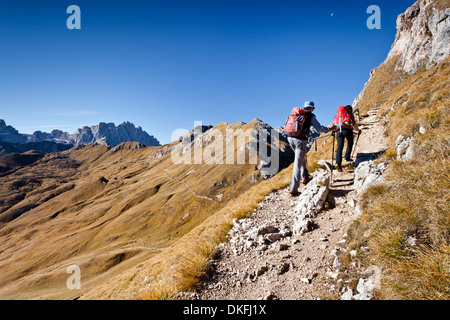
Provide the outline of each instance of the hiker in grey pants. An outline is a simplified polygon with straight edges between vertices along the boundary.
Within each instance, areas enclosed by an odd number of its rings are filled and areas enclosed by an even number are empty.
[[[329,131],[328,128],[321,125],[316,118],[316,116],[311,112],[315,109],[313,101],[306,101],[303,110],[308,111],[306,114],[304,126],[305,130],[300,137],[288,137],[288,140],[292,149],[294,150],[295,154],[295,158],[292,178],[290,186],[290,195],[294,196],[299,194],[298,189],[301,183],[305,186],[310,180],[309,173],[307,167],[307,161],[306,157],[307,151],[307,145],[310,128],[312,125],[319,133],[325,133]]]

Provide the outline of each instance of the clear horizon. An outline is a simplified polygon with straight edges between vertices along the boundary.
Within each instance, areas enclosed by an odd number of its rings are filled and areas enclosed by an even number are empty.
[[[324,125],[331,123],[337,106],[351,104],[369,78],[369,72],[385,60],[395,37],[397,16],[413,4],[414,0],[385,1],[323,1],[314,3],[301,1],[146,1],[40,1],[13,1],[0,1],[0,39],[2,44],[0,82],[3,91],[0,96],[1,118],[20,132],[30,134],[37,130],[48,132],[57,129],[73,133],[79,128],[102,122],[119,124],[128,121],[137,125],[164,144],[170,142],[172,132],[180,128],[191,130],[196,120],[214,126],[223,121],[230,123],[258,118],[275,128],[284,124],[287,115],[294,106],[302,106],[305,100],[315,101],[317,119]],[[66,23],[70,15],[65,11],[73,3],[81,8],[81,30],[68,30]],[[381,10],[381,29],[369,29],[365,23],[371,15],[366,12],[369,5],[377,5]]]

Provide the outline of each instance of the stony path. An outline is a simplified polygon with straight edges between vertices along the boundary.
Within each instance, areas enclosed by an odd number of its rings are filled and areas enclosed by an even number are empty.
[[[186,188],[188,190],[192,193],[192,195],[198,198],[206,199],[208,200],[216,203],[223,207],[224,205],[218,201],[214,199],[197,193],[191,188],[189,184],[188,184],[184,181],[178,178],[172,176],[168,173],[168,169],[163,169],[163,174],[167,176],[168,178],[172,180],[183,184]]]
[[[296,234],[292,232],[295,221],[294,209],[299,199],[289,197],[287,188],[270,193],[250,218],[237,221],[230,232],[230,241],[220,245],[218,257],[211,262],[210,277],[196,293],[184,293],[184,299],[220,300],[271,299],[296,300],[327,299],[339,299],[347,283],[335,281],[340,261],[336,257],[339,251],[346,250],[346,232],[349,222],[355,218],[356,194],[354,187],[355,169],[349,168],[340,173],[333,171],[333,182],[329,189],[326,207],[313,216],[311,230],[302,234]],[[361,156],[359,160],[382,149],[383,137],[382,129],[377,124],[376,112],[372,112],[371,116],[362,121],[368,124],[363,130],[356,151]]]

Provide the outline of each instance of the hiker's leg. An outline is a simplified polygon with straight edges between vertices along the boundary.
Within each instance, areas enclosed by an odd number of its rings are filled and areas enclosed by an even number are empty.
[[[305,181],[309,179],[309,173],[307,167],[307,156],[306,158],[307,150],[307,140],[301,140],[301,161],[300,167],[301,179],[303,181]]]
[[[351,130],[346,130],[345,134],[346,136],[347,142],[347,146],[345,155],[345,159],[348,160],[351,158],[351,154],[354,142],[353,135],[353,131]]]
[[[301,151],[300,140],[294,138],[288,137],[288,140],[291,146],[295,153],[295,157],[293,169],[292,180],[291,178],[290,190],[295,191],[297,191],[300,184],[300,179]]]
[[[338,130],[336,133],[337,146],[336,153],[336,164],[340,166],[342,163],[342,154],[344,145],[344,141],[345,137],[344,130]]]

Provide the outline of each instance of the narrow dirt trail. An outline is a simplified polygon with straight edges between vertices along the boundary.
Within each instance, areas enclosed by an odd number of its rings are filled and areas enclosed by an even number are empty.
[[[170,179],[179,183],[181,183],[185,186],[187,190],[191,192],[193,196],[211,201],[216,203],[223,207],[224,205],[221,203],[212,198],[196,193],[187,183],[180,179],[172,176],[168,174],[168,169],[163,169],[163,174],[167,176]]]
[[[354,188],[354,168],[350,167],[341,172],[334,171],[332,184],[329,191],[328,200],[331,204],[329,209],[322,209],[313,220],[313,230],[301,235],[292,235],[290,229],[293,217],[288,214],[296,204],[296,198],[289,197],[287,188],[269,194],[251,217],[236,222],[230,233],[230,241],[220,245],[218,257],[211,262],[211,271],[208,279],[196,293],[184,293],[183,299],[216,300],[278,299],[287,300],[309,300],[329,298],[339,298],[342,286],[335,284],[336,272],[339,262],[335,255],[341,250],[345,250],[347,227],[355,217],[356,198]],[[384,138],[383,127],[379,125],[375,109],[363,121],[362,132],[355,151],[357,155],[356,165],[384,148]],[[264,241],[242,241],[242,235],[258,228],[265,231]]]

